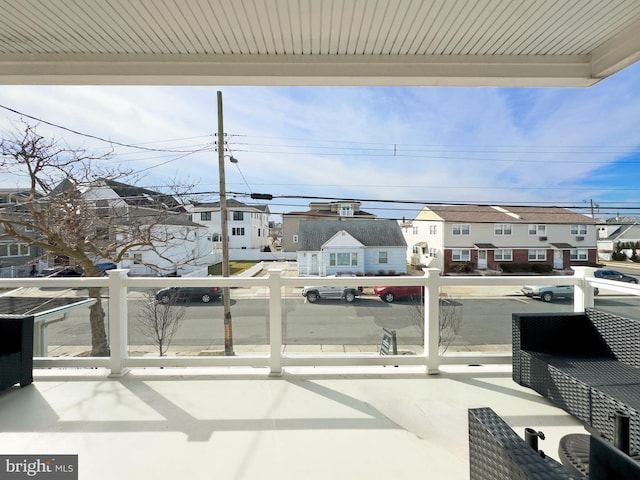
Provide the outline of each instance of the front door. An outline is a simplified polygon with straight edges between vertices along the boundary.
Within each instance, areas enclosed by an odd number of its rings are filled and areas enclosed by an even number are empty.
[[[563,256],[563,251],[561,250],[554,250],[554,255],[553,268],[559,270],[560,270],[564,269]]]
[[[487,250],[479,250],[478,253],[478,269],[483,270],[487,269]]]
[[[311,257],[310,274],[313,275],[318,275],[319,273],[318,259],[318,255],[316,254],[312,254]]]

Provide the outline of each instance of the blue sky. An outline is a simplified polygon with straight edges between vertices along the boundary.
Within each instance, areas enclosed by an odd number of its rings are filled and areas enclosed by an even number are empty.
[[[201,150],[213,141],[217,126],[216,91],[222,91],[227,144],[239,165],[226,164],[228,192],[373,200],[364,202],[363,208],[384,218],[412,218],[421,207],[391,202],[465,202],[588,206],[591,200],[601,207],[600,216],[639,214],[640,200],[637,181],[640,170],[640,64],[633,66],[589,88],[542,88],[374,87],[159,87],[1,86],[0,104],[73,130],[123,143],[162,149],[196,151],[190,155],[115,147],[112,161],[140,172],[135,184],[157,189],[176,183],[193,184],[195,192],[218,192],[217,153]],[[38,132],[96,152],[105,152],[109,144],[42,124]],[[311,199],[275,198],[270,209],[276,213],[305,209]],[[0,109],[0,131],[9,132],[20,116]],[[24,179],[2,172],[1,186],[24,185]],[[203,201],[217,198],[214,193],[195,197]]]

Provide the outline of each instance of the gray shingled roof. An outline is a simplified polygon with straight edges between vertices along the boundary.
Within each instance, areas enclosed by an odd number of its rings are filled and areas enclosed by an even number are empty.
[[[105,185],[109,187],[130,206],[157,208],[160,206],[168,210],[182,213],[186,211],[174,197],[170,195],[131,185],[126,184],[109,179],[102,179]]]
[[[298,251],[319,251],[322,245],[338,232],[344,230],[364,245],[368,247],[406,247],[406,243],[398,223],[394,220],[304,220],[300,222]]]

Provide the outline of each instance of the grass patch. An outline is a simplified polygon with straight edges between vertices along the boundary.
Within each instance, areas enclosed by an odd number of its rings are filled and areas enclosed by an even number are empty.
[[[229,261],[230,275],[238,274],[248,269],[257,264],[257,262],[253,261]],[[210,265],[208,268],[208,275],[221,276],[222,274],[222,262],[214,265]]]

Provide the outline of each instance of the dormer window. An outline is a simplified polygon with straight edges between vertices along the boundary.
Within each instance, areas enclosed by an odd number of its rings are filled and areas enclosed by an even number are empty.
[[[347,204],[344,204],[340,206],[340,216],[346,217],[350,217],[354,215],[353,209],[351,205]]]

